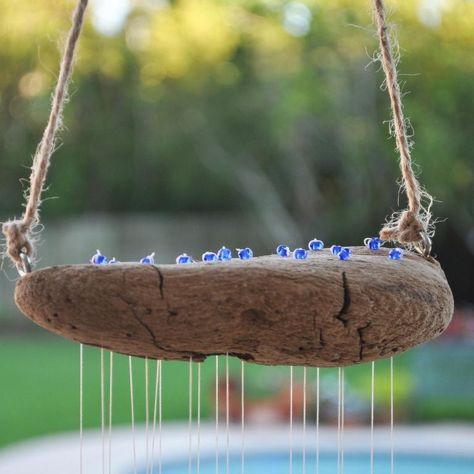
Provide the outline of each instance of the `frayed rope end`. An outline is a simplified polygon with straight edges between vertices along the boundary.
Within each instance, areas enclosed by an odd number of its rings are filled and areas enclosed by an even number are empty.
[[[29,226],[21,220],[14,220],[3,223],[2,227],[2,231],[6,238],[6,253],[18,269],[23,267],[23,261],[21,255],[22,253],[33,260],[34,250],[33,242],[30,235]]]

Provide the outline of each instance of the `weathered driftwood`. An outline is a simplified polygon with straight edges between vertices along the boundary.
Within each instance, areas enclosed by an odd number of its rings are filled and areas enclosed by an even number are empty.
[[[228,353],[252,362],[273,365],[342,366],[384,358],[404,351],[441,334],[450,322],[453,310],[452,294],[439,264],[410,253],[399,262],[387,259],[387,248],[374,253],[358,246],[349,261],[341,261],[326,250],[311,254],[307,261],[268,256],[245,261],[182,265],[158,265],[124,264],[104,266],[82,265],[51,267],[28,274],[18,281],[15,294],[17,304],[23,313],[42,327],[72,340],[126,354],[155,358],[184,360],[191,356],[197,362],[211,355]]]

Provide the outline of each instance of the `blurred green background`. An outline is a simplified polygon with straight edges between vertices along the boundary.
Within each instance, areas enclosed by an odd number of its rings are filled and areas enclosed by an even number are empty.
[[[159,262],[170,263],[182,250],[199,256],[204,250],[249,245],[259,254],[270,253],[280,242],[299,247],[315,236],[330,243],[360,244],[364,237],[376,234],[385,218],[406,202],[396,183],[399,173],[393,139],[388,139],[390,111],[381,71],[372,59],[377,47],[369,1],[330,0],[283,1],[265,0],[97,0],[92,2],[81,43],[60,145],[54,156],[42,216],[46,228],[39,251],[43,264],[87,261],[97,248],[120,259],[136,259],[156,249]],[[433,247],[451,283],[456,303],[455,323],[441,339],[396,359],[398,418],[405,421],[474,420],[474,198],[474,60],[474,2],[470,0],[411,0],[387,2],[401,45],[400,71],[406,111],[416,132],[413,155],[422,182],[435,197],[434,215],[439,221]],[[57,75],[58,51],[68,27],[72,0],[0,0],[0,216],[5,219],[19,214],[32,155],[48,116],[51,91]],[[0,287],[0,445],[43,433],[77,428],[78,347],[47,335],[19,314],[11,301],[15,273],[5,261]],[[186,417],[186,364],[169,364],[164,367],[166,418]],[[86,426],[99,424],[98,375],[99,352],[90,348],[86,353],[86,379],[91,395],[86,400]],[[249,393],[275,392],[287,379],[287,369],[248,368]],[[348,368],[347,376],[356,411],[368,401],[370,366]],[[116,422],[128,422],[126,364],[118,355]],[[387,363],[381,362],[377,388],[381,412],[386,408],[388,397]],[[213,365],[204,365],[204,380],[211,384]],[[333,372],[322,371],[330,393]],[[137,361],[137,377],[142,381],[143,362]],[[137,403],[143,403],[142,383],[138,385]]]

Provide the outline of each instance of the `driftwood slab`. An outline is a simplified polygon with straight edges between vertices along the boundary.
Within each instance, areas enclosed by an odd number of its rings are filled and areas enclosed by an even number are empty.
[[[126,354],[151,358],[200,361],[211,355],[228,353],[255,363],[273,365],[344,366],[388,357],[439,336],[449,324],[453,311],[453,296],[439,263],[408,253],[400,262],[387,259],[388,249],[372,252],[362,247],[355,247],[350,261],[341,261],[326,250],[312,254],[305,261],[269,256],[243,261],[181,265],[159,265],[123,264],[104,266],[82,265],[50,267],[26,275],[18,281],[15,294],[17,305],[24,314],[44,328],[72,340]]]

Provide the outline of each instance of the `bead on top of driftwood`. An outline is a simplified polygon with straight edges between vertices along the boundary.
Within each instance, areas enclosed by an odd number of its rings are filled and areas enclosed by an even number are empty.
[[[211,355],[228,353],[251,362],[270,365],[343,366],[389,357],[437,337],[447,326],[453,313],[453,300],[449,286],[438,263],[408,251],[400,262],[388,258],[389,249],[383,248],[375,252],[364,247],[353,247],[350,261],[339,260],[329,249],[309,253],[306,259],[283,258],[276,255],[212,264],[202,262],[189,265],[145,265],[137,263],[110,265],[70,265],[46,268],[26,275],[18,281],[15,294],[17,304],[23,313],[42,327],[72,340],[126,354],[151,358],[200,361]]]

